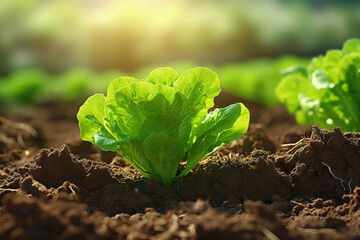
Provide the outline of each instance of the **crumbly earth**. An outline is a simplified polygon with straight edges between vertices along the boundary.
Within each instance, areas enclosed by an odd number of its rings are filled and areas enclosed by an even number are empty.
[[[39,106],[6,113],[5,117],[11,121],[0,121],[0,239],[271,239],[360,239],[360,133],[342,133],[340,129],[328,131],[314,127],[299,127],[284,108],[267,109],[256,104],[246,103],[251,113],[251,124],[248,133],[239,140],[224,146],[201,161],[194,170],[171,187],[162,188],[154,180],[144,180],[121,156],[100,150],[88,143],[81,141],[75,117],[79,104],[49,103]],[[216,106],[222,107],[239,100],[223,93],[216,101]],[[25,123],[25,126],[14,123]]]

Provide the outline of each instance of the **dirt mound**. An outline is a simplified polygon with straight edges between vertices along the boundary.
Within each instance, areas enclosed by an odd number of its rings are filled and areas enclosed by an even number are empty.
[[[276,166],[286,173],[291,177],[293,185],[292,190],[294,196],[309,198],[316,197],[331,198],[340,199],[344,193],[351,193],[355,186],[360,185],[360,154],[359,133],[346,133],[344,136],[338,127],[331,132],[314,127],[311,137],[303,140],[293,147],[298,149],[294,154],[276,158]]]
[[[65,145],[60,149],[45,149],[41,150],[34,163],[29,163],[20,168],[17,174],[2,181],[1,187],[15,189],[20,188],[25,191],[32,194],[49,197],[54,190],[48,191],[50,189],[56,189],[63,186],[64,182],[75,185],[78,190],[76,198],[83,200],[93,210],[101,210],[109,214],[115,214],[121,211],[131,213],[143,210],[148,207],[152,207],[161,210],[170,205],[175,201],[195,201],[199,198],[209,200],[213,206],[218,207],[222,205],[224,201],[231,199],[238,201],[246,199],[257,199],[268,201],[272,195],[287,195],[287,189],[283,186],[287,179],[278,174],[272,161],[268,159],[267,153],[259,150],[240,162],[238,158],[217,153],[211,155],[198,165],[197,170],[182,179],[171,188],[162,188],[156,181],[133,181],[134,175],[133,171],[126,172],[126,167],[119,171],[119,168],[111,168],[115,163],[109,164],[84,159],[80,160],[70,153],[69,148]],[[132,168],[127,166],[128,171]],[[250,188],[248,182],[252,183]],[[290,182],[285,185],[289,186]]]
[[[100,235],[102,239],[112,239],[106,236],[106,228],[103,221],[106,215],[100,213],[88,214],[85,210],[85,205],[75,202],[63,200],[54,200],[45,202],[36,198],[30,197],[21,192],[14,194],[6,194],[2,199],[2,213],[0,217],[0,239],[30,239],[34,240],[49,239],[98,239]]]

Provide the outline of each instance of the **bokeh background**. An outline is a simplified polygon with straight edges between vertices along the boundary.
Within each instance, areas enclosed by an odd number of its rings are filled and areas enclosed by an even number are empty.
[[[316,56],[331,48],[340,48],[348,38],[360,38],[360,1],[353,0],[182,0],[23,0],[0,0],[0,101],[4,104],[26,104],[55,95],[54,91],[65,99],[72,99],[97,91],[104,91],[108,83],[115,77],[123,74],[145,77],[152,68],[159,66],[173,66],[180,71],[193,66],[210,66],[218,72],[225,88],[233,89],[234,93],[253,100],[273,104],[277,103],[273,95],[266,97],[264,92],[255,92],[261,88],[274,88],[281,69],[296,63],[307,63],[312,56]],[[257,83],[250,86],[233,87],[253,81]],[[45,86],[48,81],[52,81],[52,87]]]

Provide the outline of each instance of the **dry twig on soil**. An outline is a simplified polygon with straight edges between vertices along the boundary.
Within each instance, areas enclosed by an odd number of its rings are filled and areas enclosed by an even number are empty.
[[[23,137],[23,133],[22,135],[21,131],[24,131],[31,135],[32,137],[36,137],[38,134],[36,130],[31,126],[27,124],[14,122],[2,116],[0,116],[0,123],[1,123],[9,127],[19,131],[17,134],[17,142],[22,145],[24,144]],[[1,139],[8,144],[12,143],[13,142],[12,139],[8,138],[4,135],[1,135]]]

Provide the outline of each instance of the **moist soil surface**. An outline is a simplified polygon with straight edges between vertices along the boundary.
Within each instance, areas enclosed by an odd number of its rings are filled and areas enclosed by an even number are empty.
[[[360,239],[360,133],[344,133],[339,129],[327,131],[316,126],[299,126],[283,107],[268,109],[259,105],[245,102],[251,113],[251,123],[247,134],[240,139],[222,147],[205,158],[186,176],[182,178],[171,187],[163,188],[154,180],[145,180],[119,155],[109,152],[103,152],[89,143],[80,140],[76,117],[77,110],[81,103],[65,103],[51,102],[29,108],[3,113],[0,122],[0,239],[194,239]],[[215,101],[217,108],[239,101],[236,97],[222,93]]]

